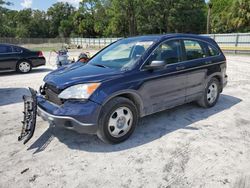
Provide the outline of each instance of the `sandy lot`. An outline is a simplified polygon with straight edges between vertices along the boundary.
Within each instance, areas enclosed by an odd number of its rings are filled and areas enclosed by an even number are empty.
[[[143,118],[132,137],[127,141],[118,145],[110,145],[102,143],[96,136],[83,135],[67,130],[55,128],[49,128],[48,123],[38,118],[37,129],[31,141],[26,146],[16,141],[20,133],[23,107],[21,96],[26,93],[28,86],[38,89],[44,76],[53,69],[53,58],[48,66],[35,69],[32,73],[25,75],[13,73],[0,73],[0,80],[0,173],[0,187],[6,188],[11,187],[79,187],[147,187],[151,188],[158,187],[210,187],[214,188],[221,187],[227,187],[246,188],[250,187],[250,56],[227,56],[228,66],[229,83],[220,98],[217,105],[210,109],[203,109],[194,104],[188,104]],[[76,57],[79,52],[73,52],[72,56]],[[48,59],[49,53],[45,53]]]

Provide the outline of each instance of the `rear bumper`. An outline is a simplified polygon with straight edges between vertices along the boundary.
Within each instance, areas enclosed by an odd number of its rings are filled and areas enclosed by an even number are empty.
[[[95,134],[97,133],[98,123],[98,118],[101,106],[91,101],[82,102],[80,101],[69,102],[69,101],[60,106],[58,106],[48,101],[39,95],[37,98],[38,104],[37,112],[40,117],[45,121],[47,121],[55,126],[64,128],[74,130],[80,133]]]
[[[46,63],[46,59],[43,57],[39,58],[30,60],[32,61],[32,67],[36,67],[45,65]]]

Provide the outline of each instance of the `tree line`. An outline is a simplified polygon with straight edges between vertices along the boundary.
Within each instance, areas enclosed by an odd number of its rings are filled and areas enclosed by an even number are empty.
[[[212,3],[211,25],[212,32],[215,33],[221,33],[242,32],[250,32],[250,0],[211,0],[210,3]]]
[[[59,2],[54,4],[46,11],[27,9],[16,11],[8,8],[12,5],[6,1],[0,0],[0,37],[32,38],[79,37],[121,37],[148,34],[157,34],[178,32],[181,33],[206,33],[206,26],[208,6],[205,0],[84,0],[79,3],[79,8],[77,9],[68,3]],[[250,31],[250,0],[211,0],[212,7],[211,14],[211,30],[213,33],[242,32]]]

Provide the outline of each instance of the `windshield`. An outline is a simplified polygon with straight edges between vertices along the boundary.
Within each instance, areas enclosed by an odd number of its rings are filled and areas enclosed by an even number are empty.
[[[136,64],[139,59],[144,53],[154,42],[154,40],[149,40],[138,38],[127,38],[129,39],[124,39],[116,42],[105,49],[98,54],[90,60],[89,64],[102,67],[115,68],[115,69],[128,70],[132,68]]]

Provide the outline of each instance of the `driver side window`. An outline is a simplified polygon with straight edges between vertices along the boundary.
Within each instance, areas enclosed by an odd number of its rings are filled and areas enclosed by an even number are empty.
[[[149,63],[153,61],[163,61],[167,64],[172,64],[177,63],[181,61],[181,44],[179,40],[173,40],[162,43],[153,53],[152,53],[149,59]]]

